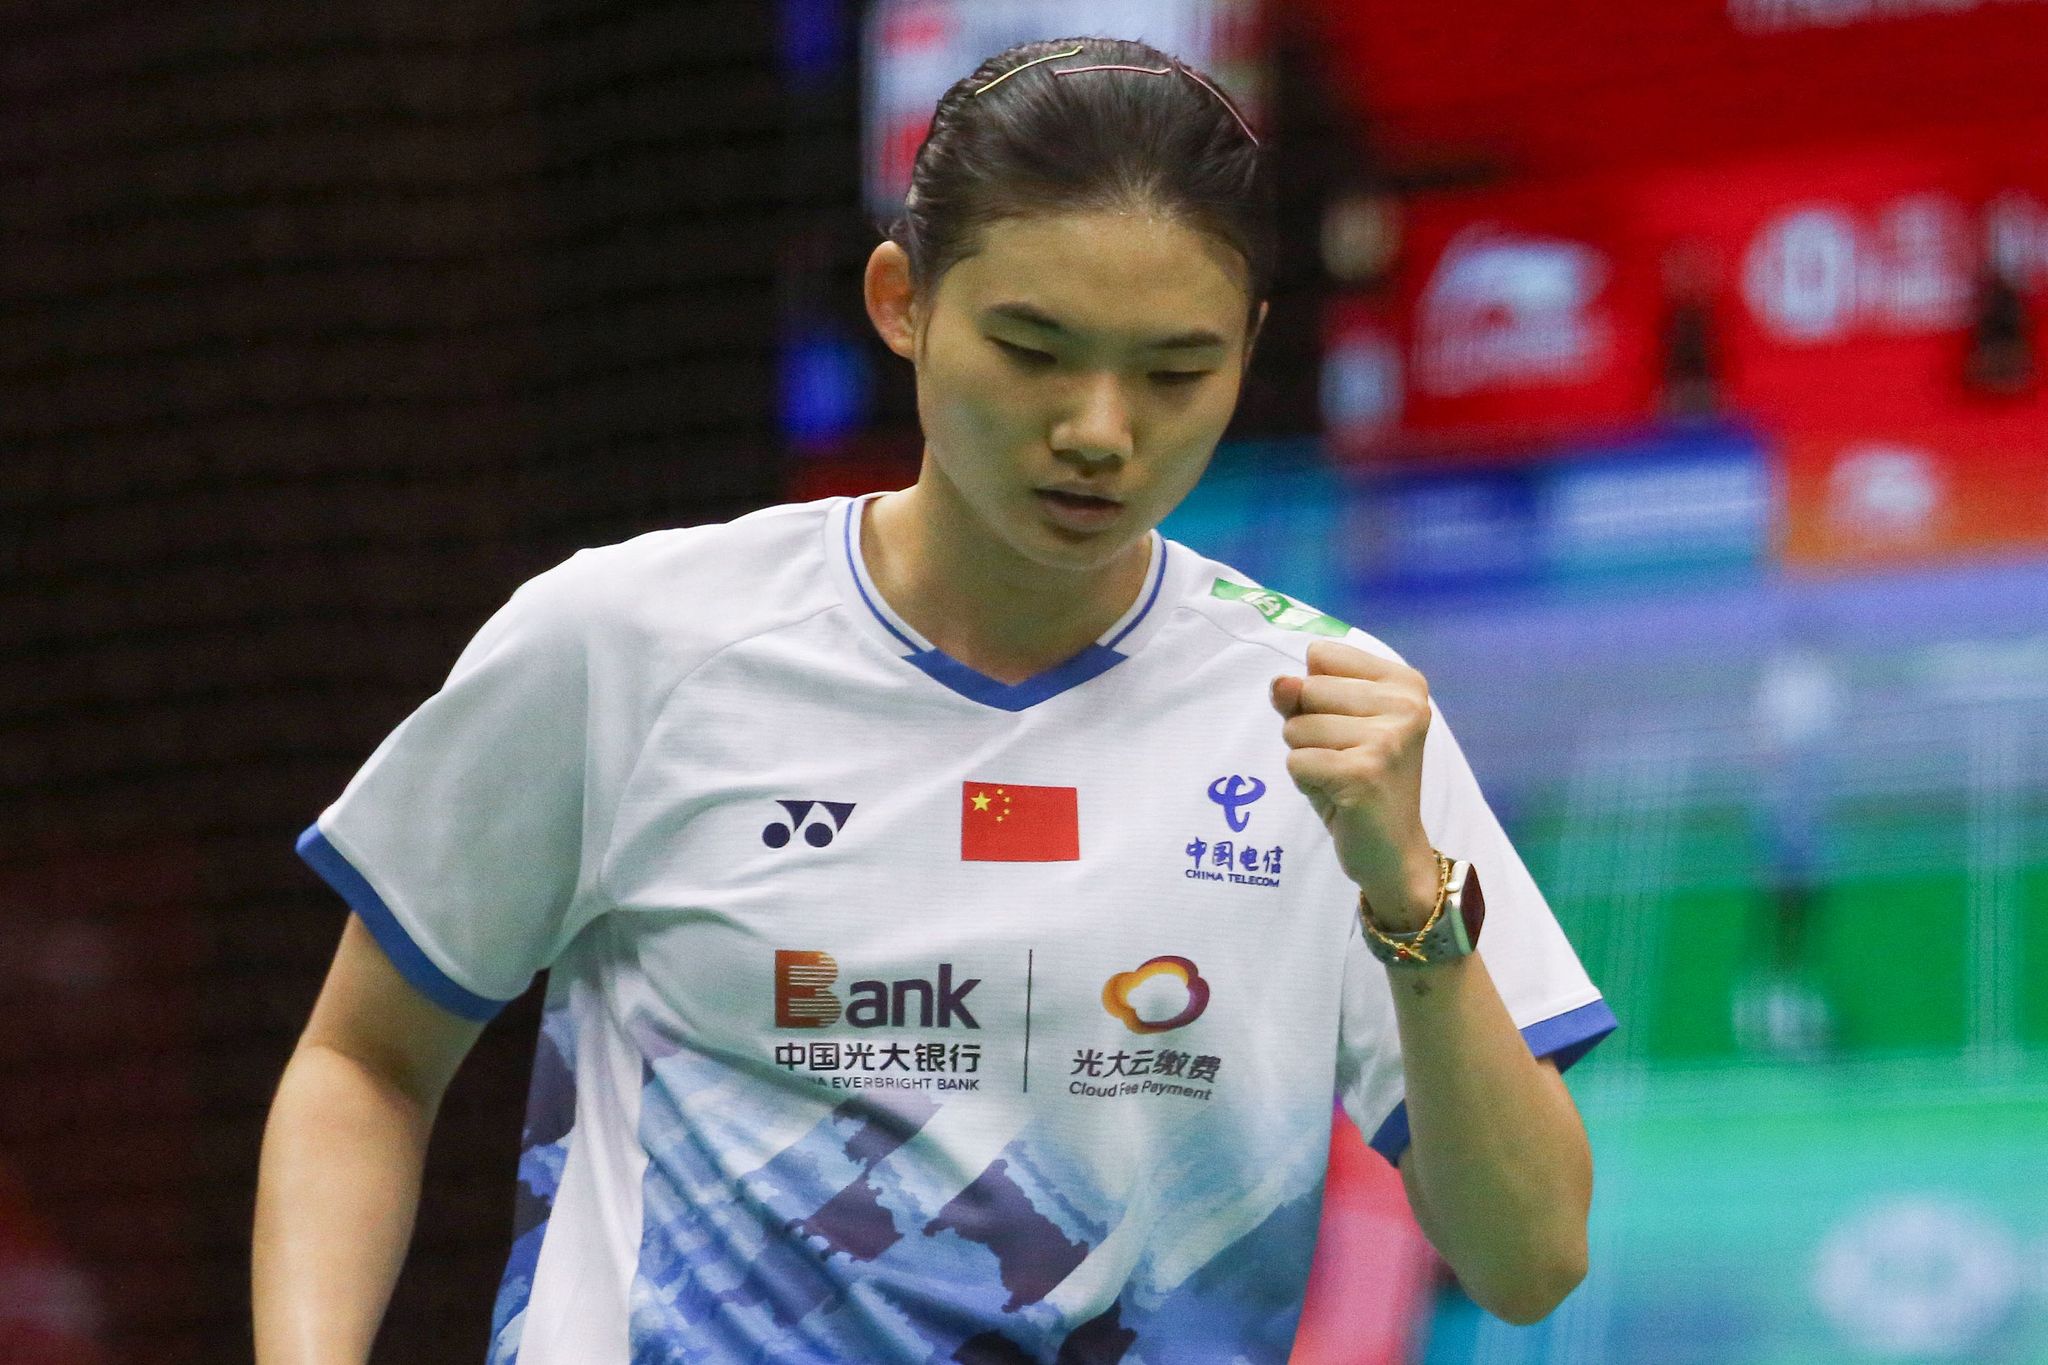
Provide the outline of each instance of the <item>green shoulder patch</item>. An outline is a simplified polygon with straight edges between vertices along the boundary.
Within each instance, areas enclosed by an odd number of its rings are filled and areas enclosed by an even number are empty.
[[[1318,635],[1340,637],[1347,635],[1351,628],[1347,623],[1273,590],[1236,583],[1219,577],[1215,581],[1211,591],[1213,597],[1245,602],[1276,627]]]

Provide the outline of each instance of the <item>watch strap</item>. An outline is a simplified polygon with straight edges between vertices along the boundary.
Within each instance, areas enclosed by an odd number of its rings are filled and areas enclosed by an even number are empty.
[[[1468,860],[1454,860],[1444,887],[1443,905],[1423,930],[1407,935],[1375,932],[1376,926],[1367,924],[1366,945],[1379,960],[1393,967],[1412,968],[1440,963],[1473,954],[1485,919],[1485,900],[1476,871]],[[1362,904],[1361,915],[1370,915]]]

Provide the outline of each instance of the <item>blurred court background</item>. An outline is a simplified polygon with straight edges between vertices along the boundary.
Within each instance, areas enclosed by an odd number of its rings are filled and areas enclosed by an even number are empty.
[[[990,51],[1081,31],[1145,37],[1212,69],[1274,141],[1286,244],[1271,322],[1230,437],[1168,533],[1382,637],[1421,669],[1622,1027],[1571,1075],[1599,1163],[1589,1279],[1545,1324],[1513,1329],[1472,1309],[1419,1242],[1392,1173],[1342,1124],[1298,1362],[2046,1362],[2048,1347],[2048,420],[2039,343],[2048,258],[2048,5],[2038,0],[1666,0],[1662,3],[954,0],[279,4],[21,0],[0,24],[0,1365],[245,1359],[247,1236],[260,1119],[340,929],[343,909],[292,856],[290,843],[519,581],[580,547],[792,500],[908,483],[917,452],[909,376],[868,331],[858,278],[940,92]],[[378,1359],[479,1360],[503,1254],[537,994],[491,1027],[442,1110],[416,1242]]]

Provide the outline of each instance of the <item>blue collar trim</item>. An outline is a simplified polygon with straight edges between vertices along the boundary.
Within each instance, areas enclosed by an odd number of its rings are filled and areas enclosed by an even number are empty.
[[[1163,586],[1168,552],[1168,544],[1164,537],[1157,537],[1158,552],[1153,569],[1153,580],[1143,606],[1135,617],[1108,643],[1107,647],[1114,649],[1142,623],[1148,618]]]
[[[863,498],[853,498],[847,503],[843,541],[848,571],[863,603],[877,622],[908,650],[905,659],[940,684],[975,702],[1015,713],[1095,678],[1129,656],[1114,648],[1149,618],[1163,589],[1169,542],[1155,534],[1157,549],[1143,607],[1108,643],[1096,642],[1063,663],[1016,684],[1005,684],[968,666],[935,647],[920,646],[893,623],[867,589],[854,548],[855,518],[861,515]]]
[[[915,655],[919,650],[919,646],[902,633],[888,618],[869,595],[864,584],[864,578],[854,554],[853,533],[856,519],[862,514],[863,499],[856,498],[849,501],[845,519],[844,543],[847,566],[860,597],[876,620],[893,636]]]
[[[910,655],[906,660],[946,687],[976,702],[1016,713],[1100,675],[1128,656],[1095,642],[1079,653],[1061,664],[1017,684],[1004,684],[962,663],[937,649],[929,649]]]

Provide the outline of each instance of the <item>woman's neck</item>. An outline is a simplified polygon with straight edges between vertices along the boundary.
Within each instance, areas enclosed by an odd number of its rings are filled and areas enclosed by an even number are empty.
[[[1135,543],[1106,570],[1053,570],[1017,554],[977,520],[971,510],[927,468],[916,486],[866,501],[860,539],[863,560],[879,592],[902,618],[947,655],[995,680],[1013,685],[1059,664],[1084,650],[1131,607],[1149,569],[1148,536]]]

